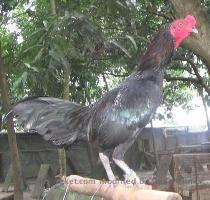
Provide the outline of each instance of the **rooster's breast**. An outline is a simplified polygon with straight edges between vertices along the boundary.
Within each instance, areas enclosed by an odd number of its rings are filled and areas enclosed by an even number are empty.
[[[123,85],[119,90],[112,104],[107,106],[103,111],[103,115],[101,117],[97,132],[99,142],[100,146],[104,149],[113,148],[118,145],[125,142],[130,138],[134,137],[134,133],[136,129],[144,127],[151,119],[156,110],[160,103],[162,95],[162,87],[150,81],[141,84],[135,81]]]

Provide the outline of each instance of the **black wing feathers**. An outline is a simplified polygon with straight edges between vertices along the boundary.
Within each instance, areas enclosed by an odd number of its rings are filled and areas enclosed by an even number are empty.
[[[88,121],[88,107],[83,106],[70,102],[55,98],[49,97],[36,97],[32,98],[28,98],[16,104],[11,110],[18,120],[23,126],[26,131],[35,130],[47,140],[52,141],[56,145],[70,144],[74,142],[74,141],[78,139],[82,139],[86,137],[85,132]]]

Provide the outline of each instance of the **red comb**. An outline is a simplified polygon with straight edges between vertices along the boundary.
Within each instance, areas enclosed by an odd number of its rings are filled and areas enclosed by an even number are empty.
[[[185,20],[191,24],[194,25],[196,24],[196,20],[194,16],[190,15],[188,15],[183,19]]]

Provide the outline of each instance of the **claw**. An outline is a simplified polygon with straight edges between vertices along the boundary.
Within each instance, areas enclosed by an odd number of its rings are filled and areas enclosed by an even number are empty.
[[[125,174],[125,183],[128,184],[132,184],[135,185],[143,183],[142,182],[135,172],[136,171],[131,170],[129,174]]]
[[[150,185],[144,184],[133,170],[131,170],[130,174],[126,174],[125,177],[125,184],[128,186],[135,186],[139,189],[152,189],[152,186]]]

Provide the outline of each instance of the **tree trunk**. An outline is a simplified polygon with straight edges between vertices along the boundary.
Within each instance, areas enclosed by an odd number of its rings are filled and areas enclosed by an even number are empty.
[[[106,91],[108,92],[109,90],[109,88],[106,77],[104,73],[102,73],[103,80],[105,84]]]
[[[203,89],[199,89],[201,90],[199,92],[202,99],[203,104],[206,117],[206,120],[208,131],[210,131],[210,123],[208,114],[208,110],[205,98],[204,99]]]
[[[2,128],[2,114],[0,114],[0,132]]]
[[[56,14],[56,7],[55,0],[50,0],[51,8],[51,15],[55,16]]]
[[[66,175],[67,171],[66,170],[66,153],[64,148],[60,148],[62,149],[58,149],[59,163],[60,171],[60,175],[61,177],[65,175]],[[65,100],[69,100],[69,73],[64,71],[64,98]],[[57,15],[56,11],[56,7],[55,0],[50,0],[51,10],[51,15],[55,16]],[[68,83],[68,87],[67,85]]]
[[[170,1],[173,6],[179,17],[182,17],[190,14],[191,15],[195,16],[195,17],[197,21],[197,26],[196,24],[199,33],[198,34],[194,34],[186,40],[183,44],[185,48],[189,49],[197,55],[200,56],[203,61],[206,65],[209,73],[210,75],[210,24],[209,22],[207,13],[202,6],[200,0],[170,0]]]
[[[64,68],[63,73],[64,71],[64,75],[63,92],[63,99],[69,101],[69,90],[70,74],[70,67],[68,66],[64,67],[62,68]],[[61,176],[65,176],[67,174],[66,163],[66,153],[64,148],[60,149],[59,150],[59,160],[60,170],[60,174]]]
[[[21,186],[22,173],[21,168],[20,161],[19,157],[17,144],[15,132],[13,122],[12,117],[9,117],[7,123],[7,127],[9,144],[11,157],[11,160],[13,168],[13,172],[14,192],[14,199],[17,200],[22,200],[23,198],[23,194]],[[9,104],[8,87],[6,77],[3,68],[3,63],[1,55],[1,50],[0,52],[0,78],[1,94],[2,98],[3,110],[5,113],[9,110]]]
[[[63,69],[64,73],[64,78],[63,93],[63,99],[69,101],[69,95],[70,89],[69,91],[70,76],[70,66],[66,66],[68,67],[64,67],[64,71]]]

